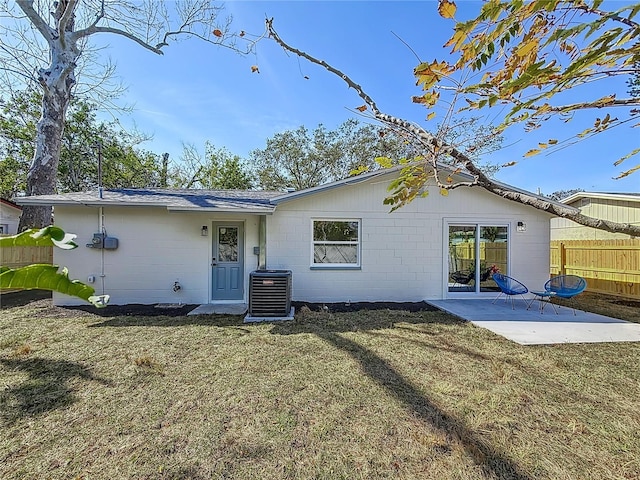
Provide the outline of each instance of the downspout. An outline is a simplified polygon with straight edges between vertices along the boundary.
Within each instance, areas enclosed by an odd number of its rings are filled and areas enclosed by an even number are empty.
[[[102,142],[98,142],[96,145],[98,149],[98,196],[102,201]],[[104,239],[105,234],[104,223],[104,207],[100,206],[98,209],[98,231],[102,234]],[[100,282],[102,286],[102,295],[104,295],[104,246],[100,250]]]
[[[258,268],[260,270],[265,270],[267,262],[266,255],[266,215],[260,215],[259,220],[259,245]]]
[[[99,199],[102,200],[103,198],[102,169],[102,146],[101,142],[97,142],[98,156],[98,187]],[[102,295],[106,294],[105,293],[105,268],[104,248],[101,249],[101,268],[100,275],[102,291]],[[103,239],[105,235],[104,216],[104,209],[101,205],[99,208],[99,232],[103,235]]]
[[[103,247],[101,250],[101,268],[100,272],[101,286],[101,294],[105,296],[105,256],[104,258],[105,252]],[[104,207],[100,206],[99,209],[99,232],[105,236],[104,215]],[[102,187],[100,187],[100,195],[102,199]]]

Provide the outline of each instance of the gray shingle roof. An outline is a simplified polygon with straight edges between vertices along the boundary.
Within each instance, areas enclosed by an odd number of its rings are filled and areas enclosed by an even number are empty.
[[[101,199],[97,191],[68,193],[55,195],[42,195],[35,197],[25,197],[17,198],[16,202],[20,204],[55,205],[72,205],[76,204],[92,206],[151,206],[164,207],[169,210],[186,211],[192,210],[203,211],[238,211],[260,213],[272,213],[276,207],[270,203],[271,198],[282,195],[282,192],[235,190],[179,190],[149,188],[147,189],[120,189],[104,190]]]
[[[149,206],[164,207],[171,211],[236,212],[269,214],[274,212],[278,204],[323,192],[339,187],[361,183],[375,178],[392,174],[404,167],[400,165],[389,169],[382,169],[322,185],[288,193],[273,191],[239,190],[207,190],[179,189],[175,190],[155,188],[137,189],[120,189],[104,190],[102,200],[96,191],[53,195],[41,195],[30,197],[20,197],[15,199],[16,203],[22,205],[68,205],[79,204],[93,206],[119,205],[124,206]],[[526,194],[565,208],[577,210],[570,206],[500,182],[495,181],[496,185],[501,185],[506,189]],[[471,179],[469,174],[461,172],[454,174]]]

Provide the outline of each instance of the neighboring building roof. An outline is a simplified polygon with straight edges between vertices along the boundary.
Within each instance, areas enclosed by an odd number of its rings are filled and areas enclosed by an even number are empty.
[[[21,211],[22,209],[23,208],[19,205],[11,201],[4,199],[0,198],[0,203],[9,207],[14,208],[17,210]]]
[[[276,207],[270,203],[271,199],[282,194],[282,192],[227,190],[175,190],[150,188],[148,189],[122,189],[104,190],[101,199],[97,191],[26,197],[22,197],[15,199],[23,205],[75,205],[98,206],[141,206],[164,207],[171,211],[200,211],[231,212],[240,211],[250,213],[272,213]]]
[[[564,204],[569,204],[583,198],[589,198],[610,200],[629,201],[636,202],[640,202],[640,193],[617,193],[595,192],[577,192],[559,201]]]

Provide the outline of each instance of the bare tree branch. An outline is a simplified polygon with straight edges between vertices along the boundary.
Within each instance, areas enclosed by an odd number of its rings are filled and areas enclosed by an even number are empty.
[[[60,37],[60,41],[64,44],[66,32],[69,30],[72,30],[72,21],[74,16],[74,12],[77,6],[77,0],[58,0],[58,8],[64,8],[59,18],[57,27],[58,33]]]
[[[612,97],[611,98],[598,100],[591,102],[584,102],[562,105],[554,106],[546,105],[542,111],[543,112],[568,112],[576,110],[597,109],[608,107],[613,107],[620,106],[624,107],[635,106],[640,106],[640,98],[634,98],[616,99]],[[525,109],[538,111],[543,108],[541,105],[528,105],[522,107]],[[513,102],[518,103],[522,102]]]
[[[95,19],[94,20],[89,27],[97,26],[98,23],[103,19],[105,14],[104,3],[105,0],[101,0],[101,5],[100,10],[96,15]]]
[[[98,33],[109,33],[123,36],[133,41],[144,48],[151,51],[156,54],[163,55],[162,50],[147,43],[137,36],[121,29],[103,26],[98,26],[92,25],[85,29],[73,33],[73,36],[78,39]]]
[[[587,13],[595,14],[601,17],[620,22],[632,28],[639,28],[640,24],[628,18],[623,17],[619,15],[605,12],[596,8],[591,8],[587,5],[578,3],[575,8],[582,10]]]
[[[347,85],[355,90],[359,96],[371,110],[377,120],[391,127],[396,127],[411,134],[415,140],[427,150],[426,161],[433,168],[437,185],[440,189],[454,189],[463,186],[479,186],[492,193],[501,197],[521,204],[528,205],[553,215],[572,220],[579,224],[611,232],[623,233],[633,236],[640,236],[640,227],[626,223],[617,223],[594,218],[577,213],[574,208],[562,205],[552,201],[546,201],[535,195],[514,189],[493,180],[483,173],[470,158],[451,145],[447,144],[421,127],[400,118],[381,112],[372,98],[356,83],[343,72],[325,62],[289,45],[282,40],[273,27],[273,19],[266,19],[266,26],[270,36],[284,49],[322,67],[341,78]],[[437,161],[440,155],[447,155],[453,158],[458,164],[476,178],[474,182],[459,182],[454,184],[447,182],[442,182],[439,178],[438,172],[441,168]],[[415,162],[407,167],[419,166],[420,162]]]
[[[380,113],[375,103],[371,97],[364,92],[360,85],[357,84],[353,81],[345,74],[339,70],[333,67],[324,61],[315,58],[304,52],[286,44],[279,36],[272,26],[273,18],[266,20],[266,26],[270,36],[286,50],[304,58],[311,62],[323,67],[332,73],[343,79],[348,86],[354,89],[363,100],[371,109],[375,116]]]
[[[49,26],[45,20],[34,10],[33,5],[33,0],[17,0],[16,3],[25,14],[29,20],[36,28],[47,41],[48,42],[53,41],[54,37],[54,32]]]

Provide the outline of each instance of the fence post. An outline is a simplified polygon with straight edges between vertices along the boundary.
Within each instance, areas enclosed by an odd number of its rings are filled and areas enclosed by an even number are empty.
[[[559,245],[559,261],[560,275],[565,275],[566,273],[566,251],[564,242],[560,242]]]

